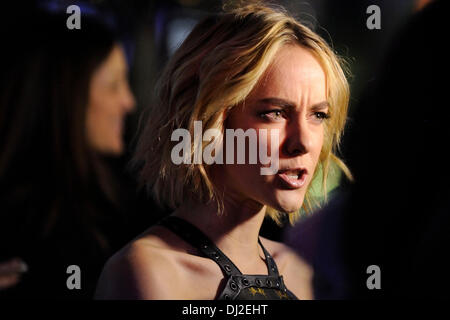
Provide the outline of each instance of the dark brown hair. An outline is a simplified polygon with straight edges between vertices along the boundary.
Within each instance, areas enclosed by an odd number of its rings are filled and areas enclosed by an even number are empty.
[[[9,50],[2,62],[2,71],[0,91],[0,200],[3,207],[0,211],[3,226],[8,227],[5,221],[18,220],[17,224],[27,233],[31,228],[44,238],[50,233],[61,216],[73,212],[88,229],[93,227],[92,221],[97,213],[92,206],[92,198],[101,196],[108,201],[115,200],[106,168],[101,161],[101,157],[88,146],[85,123],[90,81],[93,73],[111,52],[116,42],[115,34],[103,24],[92,18],[83,16],[81,30],[69,30],[66,26],[67,15],[56,15],[40,12],[21,19],[10,38],[2,39],[8,44]],[[101,235],[90,229],[99,242],[104,242]]]

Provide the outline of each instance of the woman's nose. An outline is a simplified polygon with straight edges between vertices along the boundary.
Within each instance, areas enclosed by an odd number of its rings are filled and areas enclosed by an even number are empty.
[[[122,105],[125,112],[130,112],[134,110],[136,103],[135,98],[128,85],[126,85],[122,94]]]
[[[284,151],[286,155],[291,156],[296,156],[305,154],[309,152],[311,148],[312,142],[312,135],[308,127],[306,121],[297,121],[297,122],[290,124],[287,129],[287,134],[284,145]]]

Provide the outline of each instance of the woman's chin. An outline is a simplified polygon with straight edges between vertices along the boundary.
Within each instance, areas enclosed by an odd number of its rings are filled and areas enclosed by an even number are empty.
[[[305,198],[305,193],[301,190],[278,190],[274,192],[272,200],[270,206],[276,210],[279,211],[288,213],[297,211],[301,209]]]
[[[296,212],[296,211],[300,210],[303,204],[303,196],[300,200],[299,198],[293,199],[281,199],[275,204],[271,206],[278,211],[288,213]]]
[[[116,140],[112,140],[99,144],[93,146],[94,150],[104,155],[111,156],[119,156],[123,153],[124,149],[124,145],[122,141],[123,140],[117,139]]]

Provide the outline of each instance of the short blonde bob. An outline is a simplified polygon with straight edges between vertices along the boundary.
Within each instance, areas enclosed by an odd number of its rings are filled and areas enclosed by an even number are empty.
[[[148,117],[139,139],[133,162],[139,169],[139,182],[148,189],[159,204],[174,209],[190,199],[203,203],[217,201],[219,214],[223,205],[223,200],[208,173],[208,164],[186,164],[176,165],[171,160],[171,150],[176,143],[171,141],[171,135],[174,130],[180,128],[187,129],[194,136],[194,121],[202,121],[203,130],[214,128],[224,132],[224,121],[229,110],[243,102],[248,96],[272,61],[278,50],[287,44],[296,44],[308,49],[313,53],[325,71],[330,118],[324,124],[324,142],[314,176],[321,170],[323,191],[326,199],[326,183],[331,164],[340,169],[351,179],[351,174],[343,162],[335,155],[346,121],[349,98],[349,86],[339,58],[321,37],[286,13],[283,8],[254,3],[238,8],[227,9],[220,13],[208,17],[196,26],[172,57],[165,68],[156,88],[155,100],[147,111]],[[302,207],[306,212],[310,212],[317,203],[312,200],[309,186]],[[279,224],[283,214],[270,208],[266,212]],[[220,139],[210,142],[192,141],[191,150],[195,150],[197,144],[221,143]],[[292,224],[299,215],[299,212],[287,213]]]

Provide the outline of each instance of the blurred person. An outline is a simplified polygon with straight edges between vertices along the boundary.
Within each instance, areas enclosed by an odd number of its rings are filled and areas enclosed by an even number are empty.
[[[261,225],[266,215],[278,222],[295,221],[301,209],[308,211],[315,205],[310,195],[311,182],[320,170],[326,182],[329,165],[334,163],[350,176],[348,169],[334,154],[345,123],[349,96],[348,84],[338,58],[322,38],[287,14],[282,8],[249,3],[241,8],[225,8],[224,12],[210,16],[196,26],[168,63],[157,88],[155,101],[148,110],[148,120],[140,136],[134,162],[139,170],[139,178],[160,204],[171,207],[174,213],[140,235],[108,260],[100,277],[96,294],[97,299],[271,299],[275,300],[313,299],[311,287],[312,270],[308,264],[285,245],[259,236]],[[190,152],[185,156],[191,160],[198,145],[222,147],[225,159],[230,151],[224,146],[230,142],[224,137],[228,129],[268,130],[270,155],[279,155],[279,167],[270,175],[261,175],[261,171],[274,163],[266,164],[175,163],[172,156],[175,145],[172,134],[177,129],[185,129],[194,138],[196,121],[201,121],[203,130],[216,129],[220,134],[210,143],[195,140],[188,142]],[[279,143],[271,134],[279,130]],[[251,150],[246,146],[246,160],[251,156]]]
[[[66,26],[67,16],[33,11],[27,12],[8,25],[8,34],[3,39],[8,45],[2,58],[2,74],[0,95],[0,296],[8,298],[92,298],[97,278],[107,258],[134,235],[137,229],[130,233],[131,225],[123,207],[124,191],[109,164],[125,151],[123,136],[125,116],[134,109],[135,101],[128,85],[127,74],[128,68],[123,49],[113,31],[92,17],[82,15],[82,29],[70,31]],[[69,290],[66,281],[71,274],[66,272],[69,265],[78,265],[81,271],[81,290]]]
[[[444,33],[442,21],[449,9],[449,1],[433,1],[412,17],[398,33],[391,44],[377,78],[367,89],[359,104],[345,142],[347,162],[355,175],[355,184],[346,189],[318,214],[298,225],[289,232],[287,243],[292,246],[300,253],[309,252],[309,260],[314,270],[314,292],[317,297],[324,299],[449,298],[448,260],[446,256],[450,249],[450,196],[448,184],[449,178],[445,149],[450,136],[448,125],[449,112],[445,76],[448,65],[448,58],[443,46]],[[372,265],[378,266],[380,271],[380,289],[368,289],[367,281],[371,274],[366,271]]]

